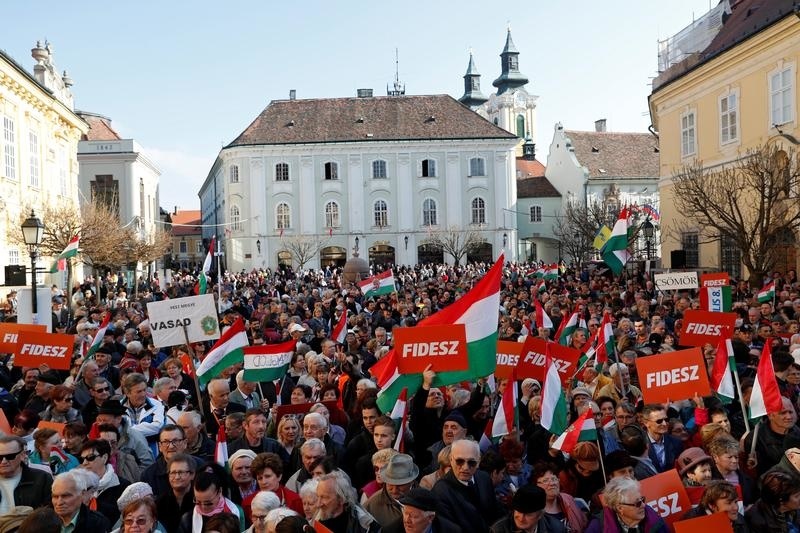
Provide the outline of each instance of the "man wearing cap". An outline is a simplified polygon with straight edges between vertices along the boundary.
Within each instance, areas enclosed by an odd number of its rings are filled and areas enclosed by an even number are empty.
[[[507,516],[494,523],[490,529],[490,533],[560,533],[566,531],[563,524],[556,518],[544,512],[546,501],[546,493],[541,487],[534,485],[527,485],[520,488],[514,495],[511,502],[511,513]]]
[[[435,471],[438,467],[438,460],[437,462],[438,453],[445,447],[457,440],[466,438],[467,434],[467,424],[465,419],[459,411],[453,411],[445,418],[442,430],[442,439],[427,448],[431,458],[427,471]]]
[[[408,494],[415,484],[420,470],[414,463],[412,457],[406,454],[398,454],[389,459],[388,463],[381,468],[380,475],[384,483],[383,488],[368,499],[364,507],[377,521],[382,527],[386,527],[395,522],[402,520],[402,510],[399,500]]]
[[[63,381],[55,371],[49,370],[42,373],[38,376],[34,395],[28,401],[24,408],[40,414],[51,404],[50,393],[54,386],[62,384]]]
[[[412,489],[398,501],[401,505],[402,519],[383,528],[383,533],[446,533],[458,531],[458,526],[438,514],[438,498],[429,490],[417,487]]]
[[[118,429],[119,433],[118,449],[134,456],[142,471],[154,463],[154,458],[145,438],[140,432],[132,428],[129,421],[125,415],[127,410],[115,399],[107,399],[98,409],[98,414],[96,420],[97,424],[103,424],[107,423],[112,425]]]

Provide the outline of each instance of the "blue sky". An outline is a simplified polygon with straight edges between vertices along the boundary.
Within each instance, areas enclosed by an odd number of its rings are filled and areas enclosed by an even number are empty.
[[[386,84],[393,80],[395,47],[399,49],[401,78],[410,94],[450,94],[457,98],[463,93],[463,76],[471,47],[486,95],[499,72],[499,59],[509,23],[520,55],[520,69],[530,80],[527,89],[538,96],[536,151],[544,161],[555,123],[560,121],[569,129],[593,129],[594,119],[606,118],[611,131],[645,131],[649,123],[646,100],[657,65],[657,41],[672,35],[709,10],[710,0],[643,0],[494,2],[409,0],[401,2],[326,1],[287,2],[267,1],[210,1],[68,2],[49,0],[30,2],[4,2],[1,48],[32,71],[30,51],[37,39],[51,41],[57,67],[70,73],[77,108],[109,116],[120,135],[137,140],[161,170],[161,205],[166,208],[199,209],[197,193],[220,148],[241,132],[271,100],[288,98],[289,89],[296,89],[298,98],[354,96],[357,88],[374,88],[376,96],[385,94]]]

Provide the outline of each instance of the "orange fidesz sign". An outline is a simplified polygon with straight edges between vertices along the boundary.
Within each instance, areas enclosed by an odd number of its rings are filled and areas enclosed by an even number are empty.
[[[469,367],[468,360],[465,325],[461,324],[435,326],[419,326],[411,328],[398,328],[393,333],[399,373],[421,373],[430,365],[435,372],[465,370]]]
[[[646,403],[662,403],[692,398],[696,395],[705,396],[711,393],[704,357],[699,347],[636,359],[640,387]]]
[[[21,331],[18,336],[18,340],[14,354],[14,365],[24,367],[37,367],[44,364],[53,369],[69,370],[72,356],[75,337],[73,335],[45,333],[34,331]]]

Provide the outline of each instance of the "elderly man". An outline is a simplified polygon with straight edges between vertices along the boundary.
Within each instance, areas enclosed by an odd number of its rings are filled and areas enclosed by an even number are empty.
[[[301,465],[288,479],[285,484],[286,488],[298,494],[301,486],[307,481],[312,478],[311,470],[313,469],[313,465],[326,457],[326,451],[325,444],[319,438],[312,438],[306,440],[299,448],[299,456],[301,460]]]
[[[51,404],[50,394],[54,386],[62,384],[62,380],[56,372],[49,370],[40,374],[37,378],[37,383],[35,387],[35,393],[28,401],[24,408],[40,414]]]
[[[170,490],[157,497],[156,502],[159,520],[168,532],[177,531],[180,523],[180,519],[184,514],[193,510],[194,506],[192,487],[195,476],[195,462],[191,457],[185,454],[175,454],[167,463],[167,472]]]
[[[624,363],[615,363],[609,366],[609,372],[614,382],[605,386],[595,395],[598,396],[608,396],[615,400],[619,404],[624,398],[631,404],[635,405],[642,396],[640,389],[631,384],[631,378],[629,369]]]
[[[321,476],[317,487],[318,507],[317,520],[333,533],[345,533],[376,532],[380,531],[380,526],[371,516],[358,506],[355,500],[356,494],[346,477],[341,473],[332,473]]]
[[[480,458],[480,450],[477,442],[462,439],[453,442],[451,450],[451,470],[433,486],[433,493],[439,498],[441,512],[444,517],[454,522],[465,532],[482,533],[488,531],[489,525],[501,517],[502,510],[495,496],[492,481],[488,474],[478,469]]]
[[[186,452],[196,457],[202,461],[209,461],[213,460],[215,451],[215,441],[212,441],[205,433],[201,415],[195,411],[186,411],[181,413],[177,420],[177,425],[182,428],[187,440]]]
[[[393,523],[381,530],[385,533],[445,533],[458,531],[458,526],[437,514],[438,506],[438,499],[431,491],[423,488],[414,488],[399,500],[402,511],[402,520]]]
[[[125,415],[126,410],[117,399],[108,399],[99,408],[96,420],[97,424],[110,424],[119,430],[119,441],[118,445],[120,450],[129,453],[135,457],[138,464],[141,469],[149,467],[154,461],[154,456],[150,449],[144,436],[139,431],[132,428],[130,422]]]
[[[108,519],[100,513],[91,510],[83,504],[82,497],[86,489],[85,478],[77,476],[74,472],[66,472],[55,477],[52,486],[52,506],[62,523],[62,532],[108,532],[111,528]]]
[[[112,364],[113,353],[111,345],[103,345],[95,352],[95,361],[98,367],[99,376],[108,380],[112,386],[112,390],[115,390],[119,388],[121,383],[121,378],[120,369]]]
[[[755,468],[759,477],[772,467],[780,462],[784,455],[785,450],[795,447],[800,447],[800,430],[796,427],[797,417],[794,407],[788,398],[781,397],[782,405],[781,411],[774,413],[769,413],[766,418],[759,422],[755,452],[757,464]],[[743,449],[749,454],[753,447],[753,431],[744,440]]]
[[[24,441],[17,436],[0,436],[0,515],[7,513],[12,507],[22,505],[36,508],[49,502],[51,491],[51,476],[40,470],[29,468],[25,462],[26,457]]]
[[[88,389],[87,389],[91,399],[85,404],[81,410],[82,421],[89,427],[93,424],[97,417],[101,405],[112,396],[112,387],[110,382],[104,378],[98,376],[91,380],[87,381]]]
[[[29,399],[35,394],[35,390],[38,382],[38,377],[41,373],[38,368],[23,368],[23,380],[13,387],[11,391],[14,396],[16,397],[18,405],[22,408],[26,405]]]
[[[249,409],[245,414],[245,419],[243,425],[244,429],[244,433],[242,437],[228,444],[229,453],[233,453],[241,449],[248,449],[257,454],[265,452],[278,453],[283,449],[276,440],[265,436],[267,427],[267,417],[259,408],[254,409]]]
[[[124,376],[122,387],[126,397],[122,403],[131,422],[131,427],[144,435],[155,456],[156,452],[156,443],[159,431],[165,422],[165,413],[163,404],[147,397],[147,379],[144,375],[137,373],[132,373]]]
[[[80,371],[80,377],[73,383],[73,399],[78,408],[82,409],[92,398],[90,394],[91,383],[99,376],[99,367],[92,359],[84,363]]]
[[[153,394],[157,400],[159,400],[164,408],[165,412],[167,411],[168,407],[167,408],[169,395],[177,389],[177,387],[171,377],[166,376],[153,381]]]
[[[414,486],[420,470],[414,463],[412,457],[406,454],[398,454],[390,458],[389,462],[380,469],[380,476],[384,483],[383,488],[368,499],[364,507],[377,521],[384,528],[394,523],[402,520],[402,508],[399,502]]]
[[[435,470],[438,466],[437,458],[439,453],[443,448],[457,440],[463,439],[467,437],[467,424],[465,418],[457,411],[452,411],[445,419],[442,429],[442,439],[427,448],[429,454],[426,458],[431,457],[427,470],[431,471]]]
[[[168,473],[168,463],[171,458],[179,454],[184,454],[187,446],[185,435],[181,427],[172,424],[162,427],[159,433],[158,440],[159,454],[154,464],[145,469],[141,476],[141,481],[148,483],[151,486],[156,497],[158,497],[168,492],[170,489]],[[192,456],[190,456],[194,462],[195,471],[203,462]]]
[[[328,421],[321,413],[309,413],[302,420],[303,438],[306,440],[314,438],[321,440],[324,444],[326,449],[326,455],[332,458],[337,467],[344,464],[345,451],[344,447],[333,440],[328,433]],[[289,464],[293,467],[297,467],[299,460],[297,448],[294,448]]]
[[[230,401],[230,386],[227,380],[223,379],[212,379],[208,385],[208,400],[205,404],[206,422],[206,432],[213,440],[217,436],[220,423],[224,423],[225,417],[230,414],[236,412],[245,413],[246,409],[244,406],[234,403]]]
[[[231,392],[229,396],[229,401],[243,406],[247,409],[259,408],[266,413],[269,412],[270,405],[268,401],[262,399],[257,390],[257,383],[244,380],[244,370],[240,370],[236,375],[236,379],[237,389]]]

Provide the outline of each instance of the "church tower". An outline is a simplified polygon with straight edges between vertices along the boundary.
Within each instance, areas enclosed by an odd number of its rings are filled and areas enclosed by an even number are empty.
[[[469,64],[466,72],[464,76],[464,94],[459,100],[460,102],[474,110],[489,100],[480,90],[480,75],[475,66],[472,52],[470,50]]]
[[[493,86],[497,87],[497,94],[501,95],[516,88],[522,87],[527,84],[529,80],[519,70],[519,53],[513,42],[510,27],[507,33],[507,38],[505,46],[500,55],[501,59],[501,75],[493,82]]]

